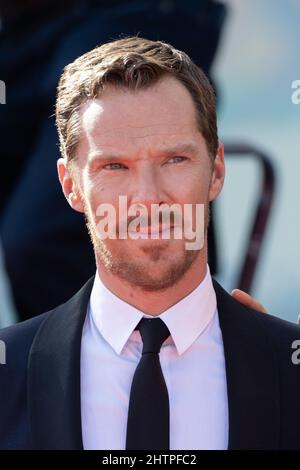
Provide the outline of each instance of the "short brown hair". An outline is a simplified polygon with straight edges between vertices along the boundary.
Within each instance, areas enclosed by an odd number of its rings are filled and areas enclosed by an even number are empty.
[[[162,41],[153,41],[138,37],[129,37],[106,43],[84,54],[65,67],[59,82],[56,106],[56,123],[59,136],[61,153],[69,162],[74,158],[79,140],[81,123],[80,114],[81,105],[88,100],[97,98],[108,84],[118,87],[125,87],[132,90],[146,88],[156,83],[164,76],[173,76],[187,88],[191,95],[196,107],[198,126],[206,142],[207,148],[212,159],[216,156],[218,144],[215,97],[214,91],[205,74],[190,58],[187,54]]]

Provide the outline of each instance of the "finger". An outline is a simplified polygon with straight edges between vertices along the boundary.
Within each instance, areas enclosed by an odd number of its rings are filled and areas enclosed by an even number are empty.
[[[238,301],[245,306],[256,310],[262,313],[267,313],[267,311],[263,305],[257,300],[245,292],[239,289],[236,289],[232,290],[231,295]]]

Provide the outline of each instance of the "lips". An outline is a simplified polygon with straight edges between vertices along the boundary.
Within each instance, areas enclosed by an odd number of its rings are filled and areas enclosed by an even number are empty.
[[[129,230],[128,233],[131,234],[131,233],[138,234],[155,237],[155,236],[159,236],[164,233],[168,233],[170,231],[174,228],[173,226],[165,225],[166,226],[161,225],[156,227],[154,226],[140,226],[139,225],[138,230]],[[152,227],[152,232],[151,230]]]

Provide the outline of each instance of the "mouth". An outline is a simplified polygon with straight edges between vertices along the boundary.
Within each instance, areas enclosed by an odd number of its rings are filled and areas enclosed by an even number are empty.
[[[172,233],[175,226],[171,226],[167,225],[165,226],[161,225],[156,227],[152,226],[143,226],[139,227],[139,230],[133,231],[129,230],[128,233],[129,235],[134,234],[136,237],[137,233],[141,239],[149,239],[147,238],[157,239],[164,235],[165,234],[167,235]]]

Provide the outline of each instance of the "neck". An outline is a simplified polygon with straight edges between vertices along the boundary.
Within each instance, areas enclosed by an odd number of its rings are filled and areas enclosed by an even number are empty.
[[[131,284],[125,280],[118,277],[105,269],[96,256],[97,273],[104,284],[110,291],[124,301],[147,314],[155,316],[159,315],[185,297],[190,293],[202,282],[205,277],[207,269],[207,253],[204,247],[198,257],[187,272],[172,286],[163,290],[151,291],[147,291],[137,286]]]

